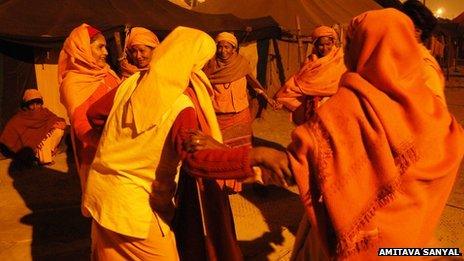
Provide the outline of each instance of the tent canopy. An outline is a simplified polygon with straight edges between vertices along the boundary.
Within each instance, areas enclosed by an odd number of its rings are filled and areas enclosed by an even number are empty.
[[[162,37],[177,26],[181,25],[200,29],[212,34],[225,30],[234,32],[240,37],[249,40],[254,40],[262,38],[272,38],[280,36],[280,29],[275,21],[270,17],[262,17],[255,19],[240,19],[230,14],[214,15],[200,14],[180,7],[166,0],[107,0],[103,1],[83,0],[7,0],[0,3],[0,17],[2,17],[0,25],[0,39],[31,46],[48,47],[59,47],[72,29],[85,22],[101,30],[106,34],[122,28],[127,24],[146,27],[156,32]]]
[[[231,13],[241,18],[251,18],[265,16],[272,16],[284,29],[294,34],[297,33],[296,16],[299,17],[302,35],[309,35],[313,28],[319,25],[332,25],[338,23],[344,24],[349,22],[351,18],[365,11],[380,8],[382,7],[373,0],[332,0],[328,1],[312,0],[252,0],[209,0],[204,3],[197,6],[193,10],[200,12],[213,14],[226,13]]]

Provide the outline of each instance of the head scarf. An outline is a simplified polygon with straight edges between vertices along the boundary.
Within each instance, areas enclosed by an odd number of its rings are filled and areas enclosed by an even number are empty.
[[[159,45],[159,41],[156,35],[151,31],[145,28],[141,27],[135,27],[131,29],[129,34],[125,41],[125,45],[127,49],[130,49],[132,46],[137,45],[145,45],[150,47],[155,48]]]
[[[250,63],[246,58],[236,52],[230,57],[226,60],[221,59],[216,56],[207,63],[203,70],[212,84],[218,84],[229,83],[237,80],[247,75],[247,74],[251,74],[252,70]],[[226,32],[221,32],[216,38],[216,44],[221,41],[225,41],[229,43],[237,49],[238,44],[237,40],[233,34]]]
[[[220,42],[220,41],[224,41],[230,44],[235,48],[239,47],[238,46],[238,41],[236,37],[231,33],[227,32],[222,32],[217,35],[215,40],[216,44]]]
[[[159,41],[156,35],[151,31],[145,28],[141,27],[133,27],[130,31],[125,40],[125,54],[128,54],[131,47],[135,45],[144,45],[150,47],[155,48],[159,45]],[[140,71],[134,64],[129,63],[127,59],[123,59],[120,64],[121,68],[121,74],[126,78],[139,71]]]
[[[377,258],[377,247],[397,246],[410,247],[425,246],[432,237],[450,191],[464,152],[463,130],[438,98],[426,87],[421,71],[423,65],[411,20],[394,8],[363,13],[353,19],[348,30],[349,44],[346,55],[350,65],[349,70],[341,79],[339,91],[317,110],[317,115],[309,122],[297,128],[293,134],[294,140],[289,147],[291,163],[308,216],[320,236],[322,245],[332,258],[345,257],[362,260]]]
[[[73,30],[65,41],[59,56],[58,65],[58,78],[60,86],[60,95],[61,101],[68,110],[68,114],[71,118],[75,108],[84,102],[102,83],[109,72],[117,79],[119,79],[115,73],[111,70],[107,64],[102,67],[98,66],[92,54],[90,44],[90,38],[88,28],[91,26],[83,24]]]
[[[91,26],[88,26],[87,29],[88,33],[90,38],[92,38],[98,34],[102,34],[100,33],[102,32],[97,29]]]
[[[23,102],[26,103],[29,101],[36,99],[43,99],[43,98],[40,92],[36,89],[26,89],[24,94],[23,97]]]
[[[330,37],[336,39],[338,38],[338,35],[334,29],[330,27],[326,26],[320,26],[316,28],[315,28],[311,34],[311,37],[313,41],[313,43],[317,41],[319,38],[324,37]]]
[[[179,96],[183,94],[190,83],[197,95],[201,108],[205,114],[208,123],[211,129],[212,136],[222,142],[222,138],[209,94],[212,90],[211,85],[206,76],[201,69],[204,65],[215,53],[215,44],[213,39],[205,33],[195,29],[184,27],[176,27],[154,51],[149,70],[142,78],[130,99],[130,104],[132,108],[133,118],[137,132],[140,133],[155,125],[159,124],[163,115],[169,109]]]

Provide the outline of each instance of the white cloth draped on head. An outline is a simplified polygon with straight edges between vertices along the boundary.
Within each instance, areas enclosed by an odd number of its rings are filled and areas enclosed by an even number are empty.
[[[161,121],[162,117],[169,109],[179,96],[183,94],[187,87],[191,84],[198,98],[202,110],[211,129],[211,136],[222,143],[222,138],[209,94],[212,93],[212,87],[206,76],[201,69],[206,63],[210,59],[215,55],[216,47],[214,40],[208,35],[200,30],[184,27],[176,27],[154,51],[148,72],[143,75],[130,99],[130,108],[137,133],[137,135],[157,125]]]

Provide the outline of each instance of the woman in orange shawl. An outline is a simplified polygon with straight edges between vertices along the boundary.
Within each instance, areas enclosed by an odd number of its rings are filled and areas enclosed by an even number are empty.
[[[252,74],[252,69],[248,60],[237,52],[238,46],[237,38],[233,34],[226,32],[222,32],[216,36],[215,40],[217,49],[215,55],[205,66],[203,70],[208,77],[213,87],[213,95],[212,99],[214,108],[225,144],[231,147],[252,147],[252,118],[249,105],[248,87],[261,96],[274,107],[276,102],[267,96],[259,83]],[[241,185],[239,181],[232,180],[224,182],[225,187],[234,192],[241,192]]]
[[[464,134],[462,128],[440,100],[426,86],[421,74],[422,66],[419,46],[414,36],[414,26],[409,18],[395,9],[385,9],[363,13],[352,20],[348,30],[348,41],[345,55],[348,71],[341,79],[339,91],[317,110],[315,116],[308,122],[296,128],[292,136],[293,141],[288,147],[290,162],[311,227],[307,230],[300,228],[293,254],[295,260],[312,260],[317,254],[322,259],[372,260],[377,258],[378,247],[429,247],[434,237],[434,233],[455,179],[464,151]]]
[[[93,128],[88,121],[86,113],[90,106],[110,91],[118,86],[120,79],[109,66],[106,62],[107,52],[105,39],[101,32],[87,24],[83,24],[73,30],[69,36],[65,41],[59,57],[58,66],[58,75],[60,86],[60,93],[61,101],[67,109],[68,114],[71,124],[76,155],[78,172],[80,176],[82,189],[85,190],[86,179],[89,167],[94,157],[101,133],[101,128]]]
[[[311,116],[319,105],[329,97],[335,94],[338,89],[338,84],[341,76],[346,70],[344,63],[342,48],[336,46],[336,42],[338,38],[337,34],[332,28],[325,26],[319,26],[312,33],[312,38],[314,42],[313,52],[299,71],[288,80],[275,95],[277,101],[285,106],[288,110],[292,112],[292,120],[297,124],[301,124],[307,121]]]
[[[137,72],[141,70],[147,70],[151,56],[152,51],[159,45],[159,41],[156,35],[151,31],[145,28],[141,27],[134,27],[130,29],[130,33],[126,36],[125,43],[124,53],[120,63],[122,76],[123,78],[127,78]]]
[[[0,136],[0,145],[6,146],[7,152],[12,153],[15,160],[19,160],[24,164],[30,164],[33,159],[37,159],[39,164],[46,165],[53,164],[53,157],[56,152],[57,147],[63,135],[66,125],[65,121],[43,106],[43,98],[40,92],[35,89],[26,89],[20,109],[7,123]],[[34,158],[30,158],[30,154],[34,154]]]

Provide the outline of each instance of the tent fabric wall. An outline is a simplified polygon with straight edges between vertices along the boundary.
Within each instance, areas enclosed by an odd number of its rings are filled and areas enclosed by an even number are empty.
[[[288,30],[292,33],[297,33],[296,16],[299,16],[303,35],[309,35],[313,28],[318,25],[330,25],[338,23],[347,23],[353,17],[367,10],[378,9],[382,7],[373,0],[332,0],[328,1],[314,0],[252,0],[209,0],[199,5],[192,10],[204,13],[213,14],[230,13],[242,18],[251,18],[263,16],[272,16],[284,30]]]
[[[65,119],[69,125],[69,121],[65,107],[61,104],[60,100],[59,91],[59,87],[57,79],[58,71],[57,64],[35,64],[35,70],[38,89],[41,93],[43,97],[44,104],[47,108],[58,116]]]
[[[0,39],[23,44],[44,47],[59,47],[72,29],[84,22],[88,23],[100,29],[109,36],[116,30],[121,29],[127,24],[146,27],[156,32],[162,38],[176,27],[181,25],[200,29],[212,34],[225,30],[234,32],[241,37],[247,36],[250,42],[259,38],[274,37],[280,35],[280,29],[275,21],[269,17],[255,17],[251,19],[241,19],[230,14],[214,15],[202,14],[182,8],[166,0],[109,0],[103,1],[81,0],[5,0],[0,5],[0,16],[3,20],[0,24]]]
[[[294,34],[297,32],[296,17],[298,15],[300,22],[302,35],[309,35],[314,28],[319,25],[326,25],[331,26],[335,25],[342,26],[347,23],[355,16],[365,11],[382,8],[373,0],[332,0],[328,1],[312,0],[275,0],[271,1],[265,0],[209,0],[192,9],[195,11],[215,14],[230,13],[242,18],[250,18],[268,15],[274,18],[284,30]],[[296,72],[297,72],[300,66],[298,45],[294,42],[278,40],[277,43],[279,56],[274,47],[275,43],[271,44],[268,54],[268,62],[266,72],[266,82],[268,95],[274,95],[276,91],[280,88],[282,81],[282,76],[279,77],[279,72],[284,74],[283,78],[287,79]],[[301,52],[305,52],[309,44],[305,43]],[[283,71],[280,71],[278,64],[279,58],[282,65]]]
[[[0,53],[0,88],[0,131],[8,119],[14,114],[18,107],[25,89],[38,86],[44,97],[44,102],[46,106],[60,117],[67,118],[65,110],[59,101],[59,95],[57,79],[56,58],[64,40],[73,28],[85,22],[102,30],[107,39],[110,56],[108,61],[116,71],[117,55],[114,47],[113,32],[122,30],[127,23],[133,26],[144,26],[156,32],[161,39],[176,27],[181,25],[200,29],[213,35],[224,30],[233,31],[238,35],[240,40],[251,41],[262,38],[279,37],[281,32],[277,23],[271,17],[262,17],[250,19],[240,19],[230,14],[218,15],[210,15],[200,14],[180,7],[166,0],[109,0],[103,1],[81,0],[6,0],[0,2]],[[42,59],[50,54],[54,57],[50,60]]]
[[[24,91],[29,88],[37,88],[34,66],[34,55],[33,48],[26,46],[8,43],[0,40],[0,46],[1,66],[2,70],[0,72],[1,76],[0,95],[0,131],[2,130],[6,123],[16,112],[20,107],[20,105]]]

